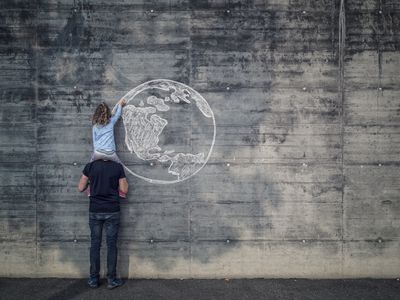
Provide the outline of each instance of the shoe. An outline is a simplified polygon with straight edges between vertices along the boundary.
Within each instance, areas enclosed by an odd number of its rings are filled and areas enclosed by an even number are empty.
[[[88,280],[88,284],[90,288],[97,288],[99,285],[98,279],[96,278],[89,278]]]
[[[119,197],[124,198],[125,200],[126,196],[126,193],[125,193],[120,190],[119,191]]]
[[[124,284],[124,281],[121,279],[113,279],[112,281],[108,281],[107,289],[113,289],[120,286]]]

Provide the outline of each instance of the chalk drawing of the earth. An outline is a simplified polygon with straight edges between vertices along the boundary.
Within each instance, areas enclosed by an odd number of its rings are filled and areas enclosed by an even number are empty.
[[[215,140],[216,130],[214,115],[207,101],[194,89],[182,83],[165,79],[156,79],[144,83],[129,91],[124,97],[127,103],[123,110],[122,117],[125,133],[125,143],[129,154],[123,158],[124,166],[128,172],[151,183],[166,184],[180,182],[194,175],[202,169],[210,157]]]

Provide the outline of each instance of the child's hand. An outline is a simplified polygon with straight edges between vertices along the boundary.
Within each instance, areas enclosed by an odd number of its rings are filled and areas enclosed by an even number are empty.
[[[121,98],[114,107],[111,112],[111,116],[114,116],[116,112],[118,104],[119,106],[120,104],[122,108],[125,104],[126,106],[126,100],[123,98]]]
[[[118,103],[122,106],[126,105],[126,100],[123,98],[121,98]]]

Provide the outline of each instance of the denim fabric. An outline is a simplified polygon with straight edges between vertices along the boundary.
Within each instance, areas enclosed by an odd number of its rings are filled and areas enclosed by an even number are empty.
[[[115,212],[111,213],[89,213],[89,223],[91,234],[90,263],[90,278],[99,278],[100,266],[100,249],[101,247],[103,224],[106,230],[107,252],[107,276],[108,280],[113,280],[116,276],[117,254],[117,242],[120,219],[120,212]]]
[[[94,150],[112,151],[116,151],[114,136],[114,126],[117,121],[121,115],[122,111],[121,105],[117,105],[115,114],[111,118],[109,123],[105,125],[94,125],[92,128],[92,134]]]

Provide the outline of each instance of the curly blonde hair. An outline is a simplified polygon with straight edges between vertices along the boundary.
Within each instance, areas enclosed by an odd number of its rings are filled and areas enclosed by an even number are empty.
[[[110,109],[106,103],[104,102],[103,102],[98,105],[92,118],[92,124],[106,125],[107,124],[110,122],[111,114]]]

